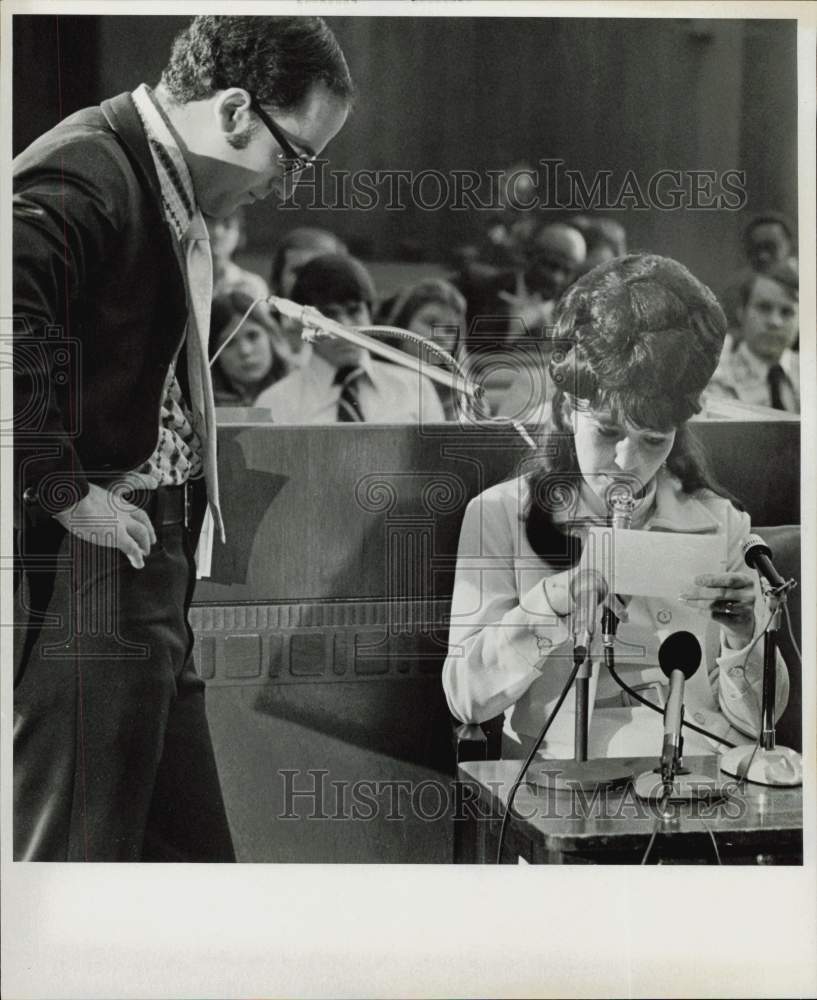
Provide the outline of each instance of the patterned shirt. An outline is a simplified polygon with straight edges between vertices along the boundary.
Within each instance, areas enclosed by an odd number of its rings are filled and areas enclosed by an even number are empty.
[[[193,426],[191,414],[176,376],[175,362],[170,365],[166,379],[160,418],[159,436],[156,449],[149,459],[135,471],[135,478],[145,477],[145,485],[175,485],[203,476],[202,441]],[[189,171],[181,153],[166,126],[162,135],[158,134],[156,116],[163,116],[147,86],[142,85],[132,95],[143,126],[160,183],[164,213],[181,247],[181,243],[196,211],[196,199]]]

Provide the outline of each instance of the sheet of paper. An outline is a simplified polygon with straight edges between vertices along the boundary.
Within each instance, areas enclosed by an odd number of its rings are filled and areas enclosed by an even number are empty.
[[[724,572],[726,568],[726,537],[724,533],[698,535],[669,532],[611,529],[604,527],[588,528],[588,539],[582,555],[581,569],[601,571],[614,593],[674,599],[692,584],[693,578],[699,574]]]

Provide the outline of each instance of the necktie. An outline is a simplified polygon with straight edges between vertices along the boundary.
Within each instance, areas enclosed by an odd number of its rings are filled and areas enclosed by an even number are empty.
[[[771,406],[776,409],[785,410],[786,408],[784,404],[781,390],[784,385],[786,380],[786,376],[780,364],[773,364],[769,369],[767,375],[767,380],[769,385]]]
[[[183,240],[188,283],[188,330],[186,341],[190,403],[196,429],[204,445],[203,461],[208,500],[208,509],[202,529],[197,555],[198,575],[203,576],[209,575],[213,536],[214,520],[223,542],[224,530],[219,507],[216,454],[216,424],[213,391],[207,356],[213,281],[212,272],[212,258],[208,233],[201,212],[197,209]]]
[[[364,372],[361,367],[349,365],[338,368],[334,380],[334,384],[342,386],[338,404],[337,421],[342,422],[361,422],[365,419],[360,408],[358,393],[357,381]]]

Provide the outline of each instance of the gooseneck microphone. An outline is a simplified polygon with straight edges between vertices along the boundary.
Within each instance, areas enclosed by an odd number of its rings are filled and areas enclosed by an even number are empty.
[[[697,671],[702,658],[702,651],[700,643],[696,636],[687,631],[678,631],[668,636],[662,643],[658,653],[659,665],[662,671],[670,679],[670,689],[664,715],[664,737],[661,760],[661,776],[663,782],[670,783],[674,780],[676,769],[682,754],[682,733],[684,686],[686,681]]]
[[[772,561],[772,553],[770,548],[758,534],[750,534],[743,545],[744,560],[749,567],[756,570],[774,589],[785,587],[787,583],[777,571]]]

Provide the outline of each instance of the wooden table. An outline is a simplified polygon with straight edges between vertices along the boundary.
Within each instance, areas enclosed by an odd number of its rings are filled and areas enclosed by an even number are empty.
[[[746,783],[739,789],[736,782],[723,776],[730,784],[730,797],[717,803],[672,804],[670,819],[662,819],[656,806],[638,799],[630,785],[622,791],[559,793],[521,783],[514,799],[513,812],[506,829],[502,863],[573,864],[580,863],[639,864],[658,822],[659,830],[649,854],[649,863],[716,864],[715,851],[707,828],[713,833],[723,864],[802,864],[802,788],[773,788]],[[511,786],[522,764],[517,760],[466,762],[459,766],[460,798],[455,820],[455,861],[459,863],[494,864],[499,833]],[[684,763],[695,772],[718,776],[716,757],[688,757]],[[622,761],[637,775],[654,767],[656,758],[628,758]]]

